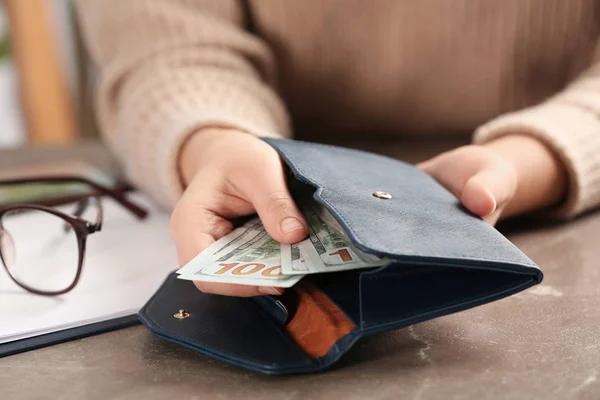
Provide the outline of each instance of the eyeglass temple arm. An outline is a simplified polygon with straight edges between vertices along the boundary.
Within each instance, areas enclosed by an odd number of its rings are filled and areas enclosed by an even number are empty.
[[[81,200],[77,203],[77,207],[73,213],[73,215],[77,217],[81,217],[86,210],[89,204],[89,200],[90,198],[89,197]]]
[[[77,208],[73,214],[77,217],[81,217],[88,207],[92,200],[97,203],[97,213],[95,223],[89,227],[94,231],[98,231],[101,230],[103,217],[103,213],[102,208],[100,204],[100,199],[96,197],[88,197],[84,199],[77,203]]]
[[[77,202],[76,208],[74,212],[72,213],[75,217],[80,218],[86,210],[89,204],[89,197],[87,197]],[[63,232],[67,233],[72,229],[71,225],[69,223],[65,222],[63,228]]]
[[[88,184],[102,193],[112,198],[118,202],[133,213],[140,219],[144,218],[149,214],[146,210],[135,204],[131,202],[125,197],[121,191],[111,190],[104,187],[93,182],[82,179],[80,181]]]
[[[88,229],[90,233],[100,231],[102,227],[103,214],[102,209],[99,198],[95,197],[87,197],[77,202],[77,207],[73,213],[71,214],[80,219],[87,209],[89,205],[91,200],[95,201],[98,205],[96,219],[93,224],[88,225]],[[71,225],[65,222],[63,229],[64,232],[67,233],[72,229]]]
[[[124,196],[123,192],[109,189],[103,186],[81,177],[73,176],[63,177],[45,177],[22,179],[9,179],[0,181],[0,186],[14,184],[22,184],[36,182],[61,182],[65,183],[70,182],[77,182],[89,185],[101,194],[109,196],[141,219],[145,218],[149,214],[146,210],[139,206],[131,202]]]

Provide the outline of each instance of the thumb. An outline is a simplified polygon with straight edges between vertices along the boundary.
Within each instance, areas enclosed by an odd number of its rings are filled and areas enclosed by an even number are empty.
[[[502,210],[505,205],[510,201],[516,190],[516,173],[511,165],[494,154],[479,149],[475,152],[473,147],[463,147],[441,155],[417,165],[420,169],[431,175],[456,196],[468,210],[481,217],[486,217],[498,210]]]
[[[515,179],[511,179],[512,175],[500,167],[496,167],[482,170],[468,179],[463,188],[461,195],[461,201],[465,207],[474,213],[482,217],[486,217],[495,211],[503,208],[510,199],[515,191],[516,185]]]
[[[254,179],[249,179],[247,186],[244,191],[248,198],[254,206],[267,232],[276,240],[282,243],[296,243],[306,238],[308,233],[307,223],[296,205],[289,192],[285,180],[283,170],[278,160],[278,168],[265,168],[260,170]]]

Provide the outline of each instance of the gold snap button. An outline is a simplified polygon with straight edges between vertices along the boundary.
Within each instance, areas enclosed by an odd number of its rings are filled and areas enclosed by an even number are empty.
[[[373,196],[381,199],[392,199],[392,195],[390,193],[383,191],[375,191],[373,194]]]
[[[189,317],[191,315],[183,309],[181,309],[172,316],[178,319],[184,319]]]

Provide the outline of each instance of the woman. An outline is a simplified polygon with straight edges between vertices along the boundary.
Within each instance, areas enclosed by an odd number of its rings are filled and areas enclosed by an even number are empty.
[[[98,93],[98,113],[102,130],[125,164],[131,179],[166,205],[175,207],[171,227],[181,265],[232,229],[230,218],[257,212],[271,236],[282,243],[298,242],[307,235],[306,223],[289,195],[277,153],[256,136],[292,137],[296,130],[330,138],[375,131],[385,136],[443,137],[474,133],[473,144],[440,155],[419,165],[456,195],[468,209],[494,224],[497,220],[538,210],[568,218],[597,206],[600,201],[600,67],[597,60],[600,25],[600,2],[591,0],[467,0],[373,1],[311,0],[295,1],[273,0],[79,0],[78,9],[88,46],[102,73]],[[244,296],[280,293],[276,288],[202,283],[196,285],[205,292]]]

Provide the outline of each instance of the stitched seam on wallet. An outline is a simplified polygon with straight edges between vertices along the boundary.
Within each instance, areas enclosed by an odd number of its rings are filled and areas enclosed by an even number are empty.
[[[462,304],[466,304],[472,302],[480,296],[472,296],[467,300],[463,300],[459,302],[448,302],[440,306],[443,309],[448,308]],[[368,328],[375,328],[393,322],[402,321],[397,318],[394,318],[380,321],[372,325],[367,324],[363,327]],[[514,283],[503,286],[499,289],[494,291],[492,295],[496,294],[501,293],[514,286]],[[434,311],[430,310],[420,314],[426,314],[434,312]],[[489,294],[484,297],[489,297]],[[516,286],[521,286],[521,284]]]
[[[300,174],[302,179],[309,182],[316,190],[314,194],[325,204],[329,206],[344,223],[357,243],[362,247],[371,251],[373,250],[364,244],[357,234],[352,225],[334,205],[321,196],[321,193],[326,186],[307,176],[303,169],[299,167],[297,163],[290,158],[287,152],[278,147],[277,150],[285,156],[285,161],[290,164]],[[477,262],[505,263],[513,265],[523,265],[539,269],[539,268],[535,263],[527,262],[521,262],[517,264],[513,260],[497,259],[473,259],[465,254],[459,253],[451,257],[462,257],[468,260],[479,261]],[[450,258],[445,256],[438,253],[432,253],[432,257],[445,258]],[[411,253],[402,255],[405,256],[423,257],[422,255]],[[336,148],[335,146],[327,145],[322,145],[331,148]],[[393,253],[387,253],[393,256]],[[510,244],[514,246],[515,245],[509,242]]]
[[[211,349],[207,344],[194,339],[188,336],[172,333],[158,322],[147,312],[148,308],[152,306],[156,300],[153,296],[146,306],[143,308],[147,311],[144,314],[146,318],[162,331],[169,333],[166,336],[178,339],[182,341],[191,342],[195,346],[203,347],[207,349]],[[217,350],[206,350],[216,355],[242,361],[243,362],[260,366],[261,364],[256,361],[247,361]],[[275,329],[286,341],[296,348],[298,348],[296,344],[292,342],[290,338],[285,336],[279,329]],[[261,317],[263,320],[267,319],[263,313],[260,313]],[[163,285],[156,293],[160,291],[168,281],[163,284]],[[304,365],[296,363],[295,362],[293,366]],[[272,324],[271,320],[267,320],[268,323]],[[297,349],[302,353],[301,349]],[[311,364],[309,359],[308,364]]]

